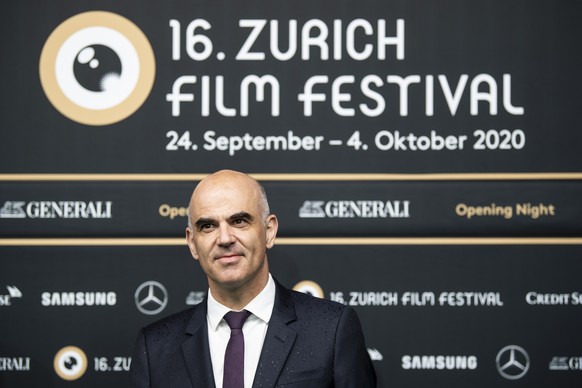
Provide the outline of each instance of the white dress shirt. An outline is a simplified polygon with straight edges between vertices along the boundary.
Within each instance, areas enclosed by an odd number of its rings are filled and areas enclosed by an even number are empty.
[[[244,309],[251,313],[242,329],[245,341],[244,370],[244,388],[251,388],[254,378],[267,330],[269,321],[271,317],[274,305],[276,287],[271,274],[265,287]],[[230,309],[216,301],[209,290],[207,305],[207,317],[209,344],[215,383],[217,388],[221,388],[223,384],[224,358],[227,344],[230,338],[230,329],[223,317]]]

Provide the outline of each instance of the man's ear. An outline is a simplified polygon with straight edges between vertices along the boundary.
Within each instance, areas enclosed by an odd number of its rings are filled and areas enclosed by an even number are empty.
[[[266,245],[267,249],[270,249],[274,244],[278,229],[278,220],[276,216],[272,214],[267,217],[266,224]]]
[[[189,249],[194,259],[198,260],[199,259],[198,255],[197,250],[193,241],[193,231],[190,227],[186,227],[186,238]]]

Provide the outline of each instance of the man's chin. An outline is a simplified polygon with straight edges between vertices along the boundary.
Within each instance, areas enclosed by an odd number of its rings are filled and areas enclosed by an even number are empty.
[[[241,286],[245,284],[247,280],[245,276],[237,271],[236,268],[231,268],[224,269],[219,275],[217,279],[217,283],[222,287],[227,288],[236,288]]]

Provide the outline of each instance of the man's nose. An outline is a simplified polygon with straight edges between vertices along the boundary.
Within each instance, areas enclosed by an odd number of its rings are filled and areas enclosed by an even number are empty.
[[[219,227],[218,244],[222,246],[227,246],[233,244],[235,240],[234,236],[232,232],[232,228],[228,225],[220,225]]]

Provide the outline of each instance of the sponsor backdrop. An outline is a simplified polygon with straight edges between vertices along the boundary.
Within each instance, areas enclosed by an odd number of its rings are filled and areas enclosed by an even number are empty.
[[[127,387],[133,342],[139,327],[202,301],[207,290],[204,274],[190,256],[183,237],[189,196],[196,181],[222,167],[247,171],[263,181],[282,228],[270,256],[273,275],[289,287],[355,307],[360,317],[381,387],[570,387],[582,385],[582,290],[579,274],[582,269],[582,160],[581,78],[579,4],[563,1],[358,1],[339,0],[291,1],[61,1],[56,4],[8,0],[0,16],[1,69],[0,108],[0,387]]]

